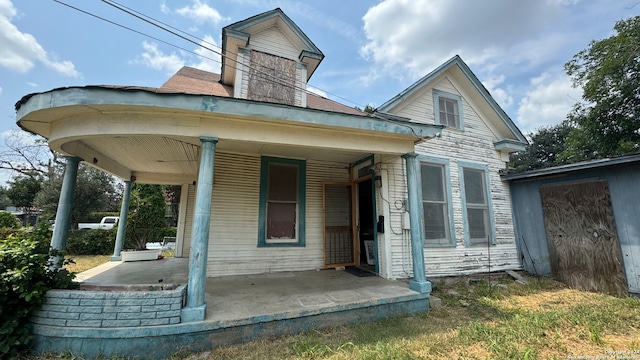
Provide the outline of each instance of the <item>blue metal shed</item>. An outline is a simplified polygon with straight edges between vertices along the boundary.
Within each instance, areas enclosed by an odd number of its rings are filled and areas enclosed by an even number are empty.
[[[542,189],[564,184],[569,188],[575,184],[606,181],[608,186],[622,262],[629,293],[640,295],[640,154],[631,155],[560,166],[517,174],[504,175],[503,179],[510,182],[518,254],[521,264],[528,273],[546,276],[555,276],[553,267],[558,265],[551,262],[548,234],[543,207]],[[575,204],[576,209],[581,205]]]

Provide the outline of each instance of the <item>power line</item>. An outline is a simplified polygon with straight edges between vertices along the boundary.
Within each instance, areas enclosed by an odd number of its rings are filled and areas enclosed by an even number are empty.
[[[160,39],[142,32],[99,16],[68,4],[58,0],[52,0],[55,2],[85,14],[101,20],[111,24],[133,32],[165,44],[176,48],[184,51],[204,58],[218,63],[222,63],[219,60],[211,58],[205,56],[179,46]]]
[[[187,32],[167,24],[143,13],[123,5],[111,0],[100,0],[113,7],[139,19],[172,34],[203,48],[235,62],[235,65],[228,65],[237,70],[237,60],[231,58],[226,54],[222,53],[220,46],[211,43]],[[278,81],[281,79],[274,76],[249,65],[243,64],[243,65],[259,74],[264,75],[263,79],[271,81],[278,84],[305,92],[307,94],[315,94],[304,88],[295,85],[297,78],[284,75],[283,78],[292,82],[290,83]],[[362,106],[362,105],[340,96],[316,87],[312,87],[357,106]],[[169,29],[159,25],[160,24],[164,25],[188,36],[201,41],[200,43],[196,42]],[[220,49],[219,51],[203,46],[202,42],[206,43]],[[227,53],[238,56],[238,54],[227,50]],[[275,69],[267,68],[271,70]]]
[[[145,14],[110,0],[102,0],[102,2],[156,27],[191,43],[235,62],[235,65],[228,65],[237,70],[238,70],[237,60],[233,59],[221,52],[202,45],[203,42],[221,49],[220,47],[196,36],[160,21]],[[284,82],[281,79],[254,67],[244,64],[248,69],[252,70],[261,75],[263,79],[272,81],[274,83],[302,91],[308,94],[315,94],[306,89],[296,85],[297,78],[283,74]],[[350,100],[319,88],[315,87],[314,88],[357,106],[362,106]],[[193,38],[200,40],[200,43],[178,33],[181,33]],[[227,52],[237,56],[238,54],[228,51]],[[176,30],[172,32],[169,28]],[[164,27],[160,25],[168,26]],[[59,2],[58,0],[53,1]],[[274,70],[269,68],[267,69]]]

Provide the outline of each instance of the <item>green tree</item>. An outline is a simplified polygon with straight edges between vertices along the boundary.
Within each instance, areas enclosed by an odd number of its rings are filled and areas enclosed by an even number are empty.
[[[35,202],[36,195],[40,191],[42,184],[42,177],[37,173],[33,172],[28,175],[20,175],[9,181],[8,182],[9,187],[6,191],[6,195],[15,206],[21,208],[27,215],[23,224],[26,226],[26,222],[36,210],[37,206]]]
[[[5,208],[12,205],[11,201],[7,195],[7,189],[4,187],[0,186],[0,209],[7,209]]]
[[[560,156],[566,149],[565,141],[573,130],[569,123],[566,121],[557,125],[548,127],[541,127],[534,133],[528,134],[529,140],[529,144],[524,151],[511,154],[510,161],[510,165],[517,172],[527,171],[565,164],[568,160]]]
[[[592,41],[586,49],[579,52],[565,65],[565,70],[572,80],[575,87],[582,87],[584,103],[577,104],[569,115],[568,119],[576,129],[569,136],[567,140],[568,150],[562,155],[567,162],[572,162],[639,152],[640,148],[640,15],[619,21],[614,25],[614,34],[610,37],[602,40]]]
[[[136,184],[132,190],[131,195],[129,211],[129,216],[127,224],[126,235],[128,244],[133,244],[135,248],[140,250],[146,248],[146,243],[160,241],[165,233],[167,226],[164,219],[166,208],[165,198],[162,189],[161,185]]]
[[[89,214],[96,211],[104,211],[109,210],[109,198],[115,191],[114,184],[114,180],[112,176],[89,166],[79,164],[78,173],[74,195],[74,204],[72,209],[71,220],[72,225],[76,224]],[[43,211],[51,216],[56,212],[63,180],[64,173],[64,169],[62,165],[57,165],[55,171],[52,171],[48,180],[43,183],[41,191],[37,195],[35,199],[35,204]]]

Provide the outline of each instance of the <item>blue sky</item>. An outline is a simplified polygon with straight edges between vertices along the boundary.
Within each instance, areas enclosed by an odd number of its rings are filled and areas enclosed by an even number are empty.
[[[226,0],[198,0],[146,1],[118,0],[119,3],[215,44],[221,44],[221,27],[279,6],[325,54],[325,58],[309,83],[331,98],[351,106],[380,105],[454,55],[460,55],[507,113],[525,133],[563,120],[574,103],[580,100],[581,90],[573,88],[562,67],[577,52],[587,47],[591,40],[609,37],[615,21],[640,14],[640,3],[636,0],[410,0],[358,1]],[[60,0],[66,3],[188,50],[181,50],[97,19],[50,0],[28,1],[0,0],[0,135],[0,148],[10,129],[16,129],[14,104],[24,95],[66,86],[112,84],[158,87],[184,64],[219,73],[219,63],[193,54],[194,52],[219,61],[220,56],[180,39],[121,12],[99,0]],[[0,173],[0,181],[8,175]]]

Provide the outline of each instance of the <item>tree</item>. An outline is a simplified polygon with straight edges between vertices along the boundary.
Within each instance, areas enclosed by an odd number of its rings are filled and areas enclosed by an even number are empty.
[[[565,70],[572,80],[574,87],[582,87],[585,104],[577,104],[569,115],[569,120],[576,129],[567,139],[568,149],[562,156],[569,162],[640,152],[640,15],[619,21],[614,26],[614,35],[606,39],[591,42],[588,48],[577,53],[565,66]]]
[[[7,189],[4,187],[0,186],[0,209],[7,209],[5,208],[12,205],[11,201],[7,195]]]
[[[21,175],[7,182],[9,186],[6,191],[6,195],[15,206],[21,208],[27,215],[23,224],[26,226],[29,219],[33,213],[35,213],[37,207],[35,201],[36,195],[40,190],[42,181],[41,176],[37,173],[32,173],[25,175]]]
[[[166,208],[165,199],[160,185],[136,184],[132,190],[131,195],[129,211],[129,215],[126,232],[127,242],[131,241],[139,251],[146,248],[146,243],[159,241],[165,233],[167,227],[164,218]]]
[[[71,224],[74,225],[81,221],[86,215],[96,211],[104,211],[109,209],[109,197],[115,192],[113,176],[86,165],[80,164],[77,177],[71,217]],[[64,169],[62,165],[56,165],[49,178],[43,182],[41,191],[36,196],[35,203],[39,208],[49,215],[53,215],[57,210],[58,203],[64,175]]]
[[[60,156],[49,148],[47,140],[39,136],[30,134],[24,131],[18,130],[11,130],[8,135],[4,137],[4,147],[0,153],[0,169],[10,170],[14,173],[30,176],[36,173],[46,177],[52,171],[54,164],[60,163]]]
[[[521,172],[544,168],[559,165],[566,164],[568,160],[560,155],[566,150],[566,146],[565,142],[570,133],[575,129],[566,121],[557,125],[548,127],[541,127],[534,133],[529,134],[529,144],[524,151],[512,154],[510,158],[510,166],[514,168],[516,172]]]

